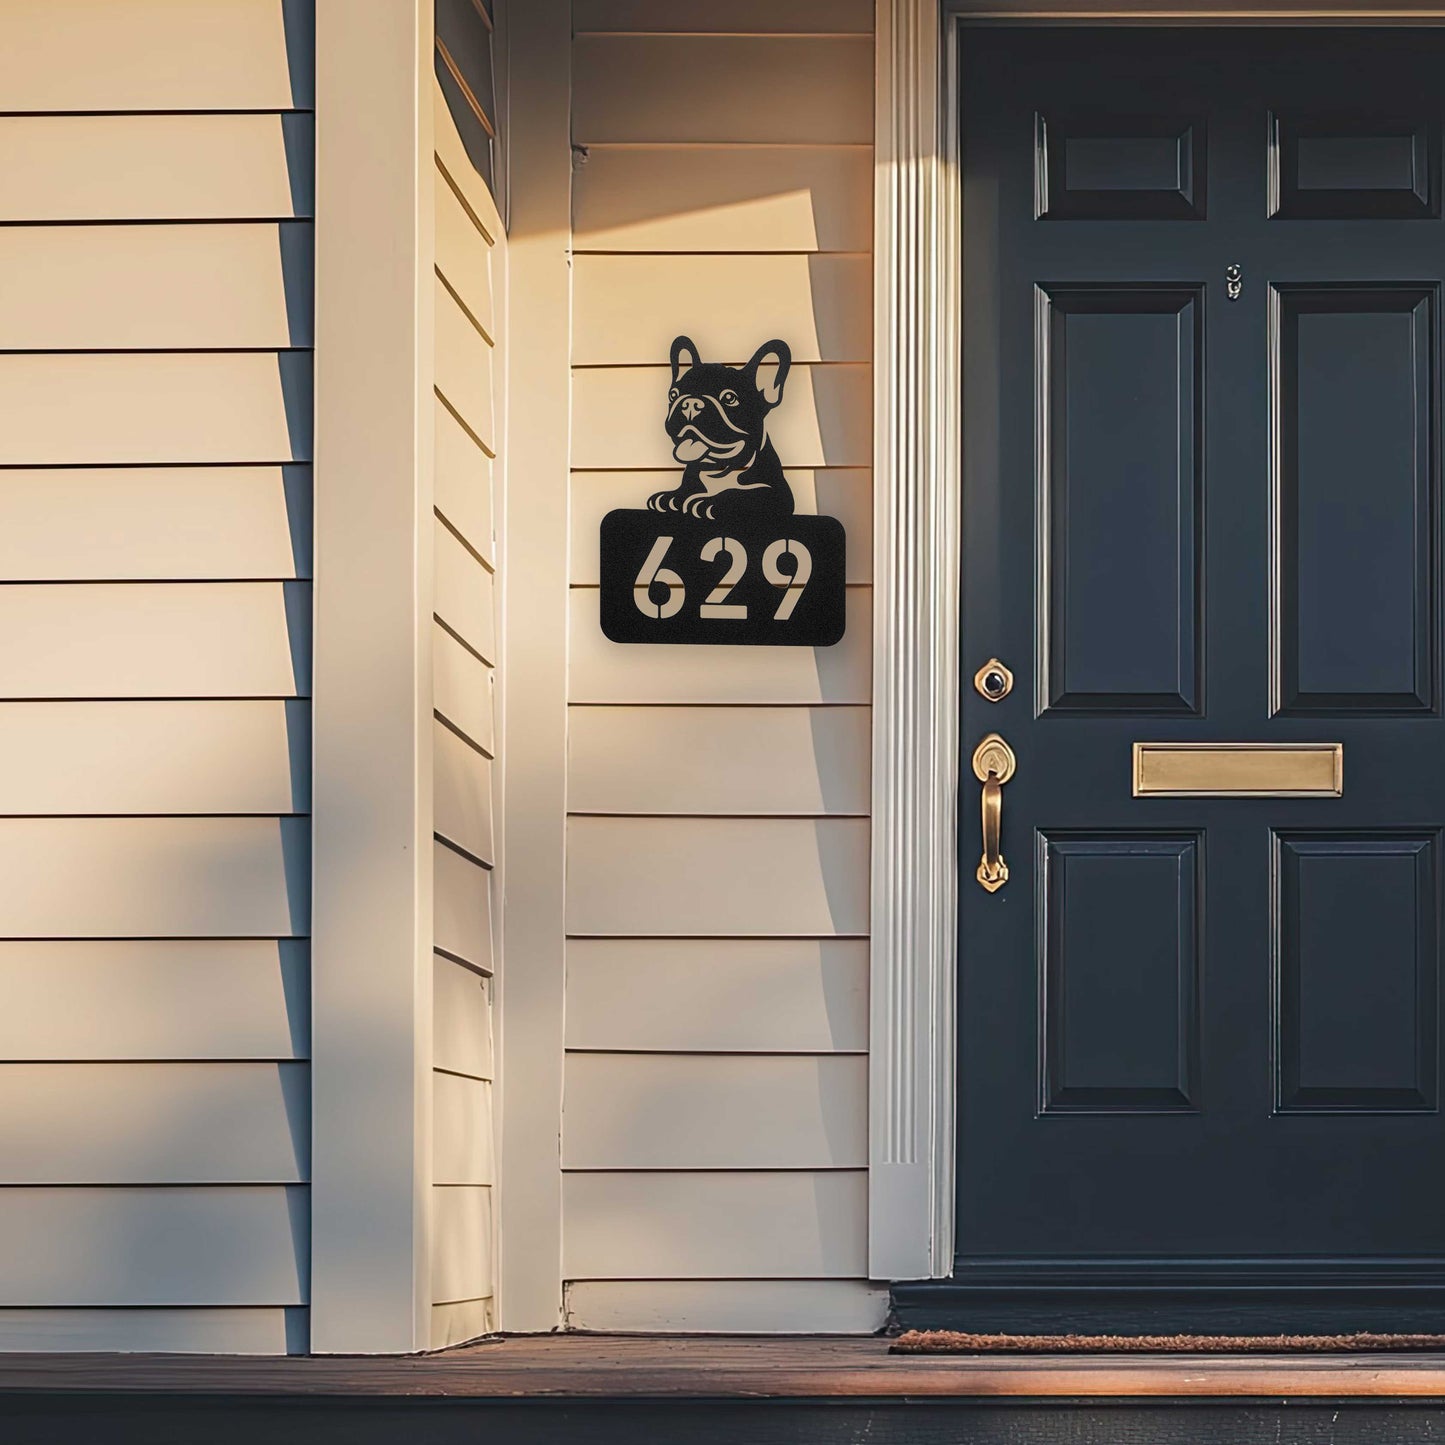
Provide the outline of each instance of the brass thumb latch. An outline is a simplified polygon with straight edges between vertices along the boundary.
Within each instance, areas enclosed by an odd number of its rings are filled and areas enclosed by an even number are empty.
[[[976,874],[977,880],[986,891],[995,892],[1008,881],[1009,873],[1001,851],[1002,787],[1013,777],[1016,767],[1016,758],[1008,744],[996,733],[991,733],[979,743],[972,757],[972,766],[975,776],[983,783],[982,798],[982,819],[983,853]]]

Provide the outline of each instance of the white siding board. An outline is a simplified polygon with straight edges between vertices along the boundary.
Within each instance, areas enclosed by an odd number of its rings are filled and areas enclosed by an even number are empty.
[[[572,584],[594,586],[600,582],[600,529],[601,520],[610,510],[642,508],[655,492],[674,489],[680,482],[680,469],[664,471],[573,472],[569,514],[571,542],[569,557]],[[837,517],[846,529],[846,581],[853,584],[869,584],[872,573],[872,473],[864,468],[825,469],[789,468],[784,467],[800,515],[821,513]]]
[[[573,703],[867,704],[871,693],[871,590],[855,587],[848,590],[846,633],[840,643],[828,648],[688,647],[615,644],[602,635],[598,614],[598,595],[595,589],[573,588],[570,600],[569,655],[569,696]]]
[[[166,0],[127,0],[122,6],[105,0],[9,0],[0,10],[0,93],[9,112],[248,110],[304,108],[312,104],[309,18],[279,0],[208,0],[198,5]],[[295,28],[286,25],[288,9],[296,15]]]
[[[431,1282],[433,1303],[439,1304],[488,1298],[493,1292],[493,1203],[491,1187],[437,1186],[433,1191],[432,1248]]]
[[[251,1062],[0,1063],[0,1185],[299,1183],[308,1178],[309,1132],[306,1065]]]
[[[674,466],[663,422],[671,371],[665,366],[580,368],[573,376],[573,467],[580,468],[671,470]],[[769,432],[785,468],[871,466],[871,372],[869,366],[854,364],[818,365],[803,363],[793,368],[786,382],[783,402],[770,419]],[[744,356],[711,358],[741,364],[765,337],[761,335]]]
[[[286,230],[274,223],[255,222],[246,224],[9,226],[0,229],[0,274],[24,278],[24,284],[0,287],[0,349],[35,351],[300,347],[311,345],[310,283],[312,240],[309,222]]]
[[[487,864],[494,862],[492,804],[492,762],[437,721],[434,725],[435,832],[438,836]]]
[[[493,671],[437,623],[433,626],[433,670],[435,711],[490,756],[495,756],[493,692]]]
[[[787,1056],[632,1053],[570,1053],[566,1059],[563,1125],[563,1167],[575,1170],[823,1169],[867,1167],[867,1059],[856,1055]]]
[[[492,272],[492,242],[477,225],[446,177],[441,175],[436,186],[436,268],[475,319],[492,338],[496,340]]]
[[[279,1355],[304,1350],[304,1311],[253,1307],[249,1308],[43,1309],[0,1309],[0,1352],[143,1352],[195,1354]]]
[[[434,614],[487,662],[494,663],[497,657],[494,577],[444,525],[438,522],[435,528]]]
[[[0,222],[287,219],[312,215],[312,117],[299,114],[165,114],[161,115],[103,115],[5,116],[0,119]]]
[[[0,355],[0,465],[75,465],[193,463],[269,463],[309,459],[311,440],[311,359],[303,353],[219,352],[134,354],[120,353]]]
[[[492,1141],[492,1086],[490,1082],[438,1072],[433,1075],[433,1181],[438,1185],[461,1186],[490,1185],[494,1183],[495,1168]]]
[[[566,1044],[569,1049],[727,1053],[863,1051],[868,1045],[868,942],[864,939],[595,939],[573,939],[568,947]]]
[[[436,948],[489,972],[493,970],[490,877],[490,872],[438,842],[433,850],[434,892],[434,943]]]
[[[706,361],[749,357],[765,339],[779,335],[788,342],[794,362],[868,362],[871,358],[873,266],[867,255],[580,255],[574,260],[573,364],[655,364],[666,357],[679,327],[679,298],[686,297],[686,327]]]
[[[869,826],[867,819],[769,819],[573,817],[568,822],[566,923],[569,933],[630,936],[757,935],[763,936],[861,934],[868,928]]]
[[[308,467],[16,468],[0,471],[0,577],[8,581],[205,580],[289,579],[310,577],[312,560],[310,471]]]
[[[440,956],[433,957],[433,1063],[435,1068],[475,1079],[491,1080],[493,1073],[490,981],[462,965]]]
[[[843,38],[794,38],[719,36],[636,36],[594,35],[579,37],[574,45],[573,136],[576,143],[673,142],[872,143],[874,42],[869,34]]]
[[[574,0],[573,21],[576,32],[608,32],[797,33],[804,32],[872,34],[874,19],[873,0],[733,0],[728,6],[681,7],[673,0]]]
[[[618,147],[593,146],[574,178],[574,244],[579,252],[867,252],[872,246],[872,156],[865,147],[805,146]]]
[[[490,1298],[436,1305],[432,1307],[431,1349],[441,1349],[475,1340],[496,1331],[496,1313],[494,1301]]]
[[[589,1280],[568,1283],[565,1316],[571,1329],[609,1333],[810,1334],[875,1334],[883,1328],[889,1311],[889,1288],[859,1280]]]
[[[125,698],[290,697],[310,692],[308,583],[208,583],[0,585],[0,694],[8,698]],[[299,589],[288,604],[287,587]]]
[[[306,933],[309,913],[309,830],[304,819],[208,818],[33,818],[0,820],[0,929],[11,938],[284,937]]]
[[[147,1306],[277,1306],[305,1304],[308,1237],[305,1192],[293,1186],[153,1187],[23,1187],[0,1189],[0,1236],[7,1244],[0,1258],[0,1305],[68,1307]]]
[[[666,1173],[563,1173],[563,1274],[566,1279],[750,1278],[861,1278],[866,1272],[866,1171],[815,1171]]]
[[[18,1061],[214,1059],[305,1059],[309,1050],[309,985],[305,942],[256,939],[37,940],[0,942],[0,996],[7,1002],[0,1014],[0,1058]]]
[[[435,352],[436,387],[475,435],[492,450],[496,450],[492,346],[438,279],[435,284],[436,347]]]
[[[438,400],[436,404],[435,439],[435,505],[474,550],[489,561],[493,560],[495,549],[493,510],[493,463],[486,453],[459,423],[454,415]]]
[[[0,703],[0,798],[8,815],[182,814],[286,814],[306,812],[309,806],[309,728],[305,704],[281,701],[219,700],[215,701],[37,702]]]
[[[719,707],[579,707],[569,710],[569,809],[576,813],[766,815],[867,815],[870,804],[870,712],[863,707],[803,708],[737,708]]]

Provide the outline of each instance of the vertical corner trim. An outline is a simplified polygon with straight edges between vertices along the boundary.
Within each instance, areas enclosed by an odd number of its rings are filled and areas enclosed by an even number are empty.
[[[951,122],[957,87],[955,56],[943,39],[955,29],[937,0],[878,0],[875,102],[875,557],[869,1248],[869,1273],[875,1279],[920,1278],[951,1273],[953,1247],[954,1109],[954,1004],[957,900],[959,405],[960,318],[958,149]]]

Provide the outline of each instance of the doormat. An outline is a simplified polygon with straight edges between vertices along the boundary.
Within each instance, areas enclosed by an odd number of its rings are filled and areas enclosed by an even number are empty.
[[[966,1333],[944,1330],[910,1330],[892,1341],[891,1354],[1084,1354],[1144,1353],[1151,1354],[1344,1353],[1368,1351],[1445,1351],[1445,1335],[1365,1333],[1318,1335],[1241,1336],[1186,1334],[1131,1336],[1075,1334],[1035,1335]]]

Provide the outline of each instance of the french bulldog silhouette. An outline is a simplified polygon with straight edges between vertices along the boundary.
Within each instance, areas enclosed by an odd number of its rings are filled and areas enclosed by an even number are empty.
[[[669,392],[665,428],[672,441],[674,458],[684,465],[682,482],[676,489],[652,494],[647,505],[652,511],[681,514],[722,523],[734,518],[767,519],[791,517],[795,507],[792,493],[767,431],[767,415],[780,403],[791,364],[790,347],[778,339],[765,342],[742,368],[702,361],[696,344],[686,336],[677,336],[671,347],[672,384]]]

